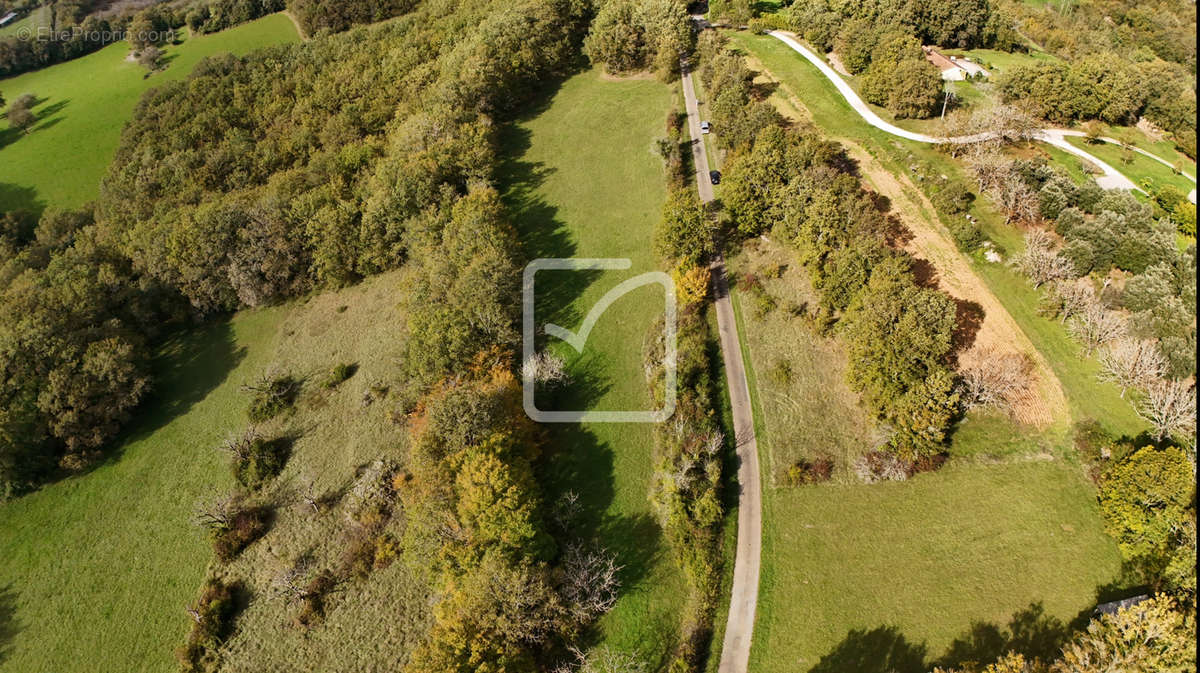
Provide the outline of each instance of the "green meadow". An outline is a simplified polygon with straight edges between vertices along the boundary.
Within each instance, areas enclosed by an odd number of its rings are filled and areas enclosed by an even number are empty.
[[[202,58],[224,52],[244,54],[263,46],[300,41],[293,23],[282,12],[211,35],[186,36],[181,44],[164,46],[167,69],[148,75],[146,68],[126,59],[130,49],[126,42],[115,43],[90,55],[0,81],[0,91],[8,102],[25,93],[36,96],[35,121],[26,134],[8,127],[7,120],[0,119],[0,211],[23,210],[38,212],[48,207],[71,208],[83,205],[98,195],[100,182],[117,147],[123,127],[130,117],[143,92],[168,80],[184,78]]]
[[[666,177],[654,141],[664,135],[667,116],[677,93],[651,79],[614,80],[593,69],[568,79],[532,114],[504,130],[502,144],[508,158],[500,179],[528,258],[551,257],[624,258],[632,261],[628,271],[538,273],[536,283],[551,290],[537,293],[538,327],[549,321],[575,331],[596,301],[622,279],[660,267],[651,249],[652,232],[665,199]],[[648,498],[653,468],[652,427],[647,424],[549,424],[552,450],[548,488],[552,499],[568,491],[578,492],[585,511],[585,535],[594,535],[618,556],[622,569],[623,594],[613,611],[601,621],[597,636],[608,646],[653,657],[667,656],[677,634],[685,586],[665,544]],[[567,358],[572,381],[566,392],[554,398],[538,395],[539,407],[563,410],[634,410],[651,408],[647,382],[642,372],[642,342],[665,308],[661,289],[654,285],[637,289],[614,303],[594,327],[581,356],[554,338],[546,343]]]

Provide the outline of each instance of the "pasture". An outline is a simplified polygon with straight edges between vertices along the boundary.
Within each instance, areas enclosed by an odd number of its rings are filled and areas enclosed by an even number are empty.
[[[119,141],[121,130],[130,117],[142,93],[169,80],[185,77],[202,58],[224,52],[244,54],[263,46],[300,41],[293,23],[281,12],[214,34],[187,37],[181,44],[164,46],[166,69],[149,75],[145,67],[126,59],[130,46],[124,42],[114,43],[90,55],[0,81],[0,90],[8,102],[28,92],[38,100],[33,110],[37,118],[26,134],[10,127],[6,119],[0,119],[0,211],[21,210],[39,212],[48,207],[75,208],[97,197],[100,183]]]
[[[579,272],[539,272],[536,286],[549,288],[548,294],[537,293],[538,326],[548,321],[576,331],[595,302],[621,279],[660,268],[651,248],[652,232],[665,199],[666,177],[654,141],[665,134],[666,117],[676,96],[668,87],[647,78],[614,79],[592,69],[566,80],[535,112],[503,130],[502,145],[506,157],[500,180],[528,259],[543,257],[622,258],[632,260],[629,271]],[[552,455],[546,487],[552,500],[569,491],[577,492],[584,507],[585,535],[594,535],[619,556],[624,591],[614,610],[600,621],[597,637],[609,646],[654,657],[666,656],[675,642],[685,590],[683,580],[668,552],[648,497],[653,469],[652,427],[647,424],[548,424]],[[581,356],[555,338],[547,342],[567,359],[573,383],[556,398],[538,395],[541,408],[609,410],[648,409],[651,403],[642,367],[643,341],[664,307],[661,289],[650,285],[622,297],[598,320]]]

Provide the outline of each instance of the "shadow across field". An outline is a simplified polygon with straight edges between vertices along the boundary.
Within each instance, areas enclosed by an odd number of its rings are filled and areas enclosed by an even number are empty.
[[[28,212],[36,215],[41,213],[46,208],[46,203],[38,198],[38,194],[35,188],[0,182],[0,212]],[[0,137],[0,148],[4,143],[3,138]],[[0,130],[0,136],[9,132]]]
[[[246,348],[237,346],[230,319],[223,319],[218,322],[199,328],[185,329],[167,338],[160,348],[153,364],[155,386],[139,413],[136,425],[112,443],[113,449],[95,466],[120,459],[126,446],[150,436],[187,412],[216,388],[221,385],[246,355]]]
[[[1035,602],[1013,614],[1006,625],[987,622],[976,622],[950,644],[945,653],[935,659],[929,659],[928,645],[910,641],[896,626],[886,625],[871,629],[853,630],[811,669],[809,673],[924,673],[935,666],[952,669],[972,664],[987,665],[1008,652],[1023,654],[1027,659],[1054,660],[1074,631],[1085,627],[1091,616],[1091,609],[1084,611],[1069,623],[1046,613],[1042,603]],[[1105,592],[1102,588],[1097,594],[1102,596]]]

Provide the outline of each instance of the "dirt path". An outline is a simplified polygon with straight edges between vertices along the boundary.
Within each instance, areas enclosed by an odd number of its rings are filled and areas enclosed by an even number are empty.
[[[284,14],[289,18],[293,24],[301,41],[308,41],[309,37],[305,32],[301,24],[291,10],[284,10]]]
[[[760,573],[762,516],[761,511],[761,487],[757,446],[748,384],[723,259],[719,255],[711,265],[720,342],[734,420],[735,444],[739,461],[738,474],[739,488],[737,542],[731,598],[718,673],[747,673],[755,616]],[[709,176],[709,166],[700,128],[698,108],[690,73],[685,68],[682,79],[698,190],[702,200],[707,203],[714,198]]]

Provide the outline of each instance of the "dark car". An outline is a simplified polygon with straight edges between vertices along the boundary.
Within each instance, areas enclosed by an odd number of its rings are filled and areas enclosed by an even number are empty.
[[[709,173],[710,180],[712,185],[718,185],[721,179],[721,175],[719,171],[714,170]]]

